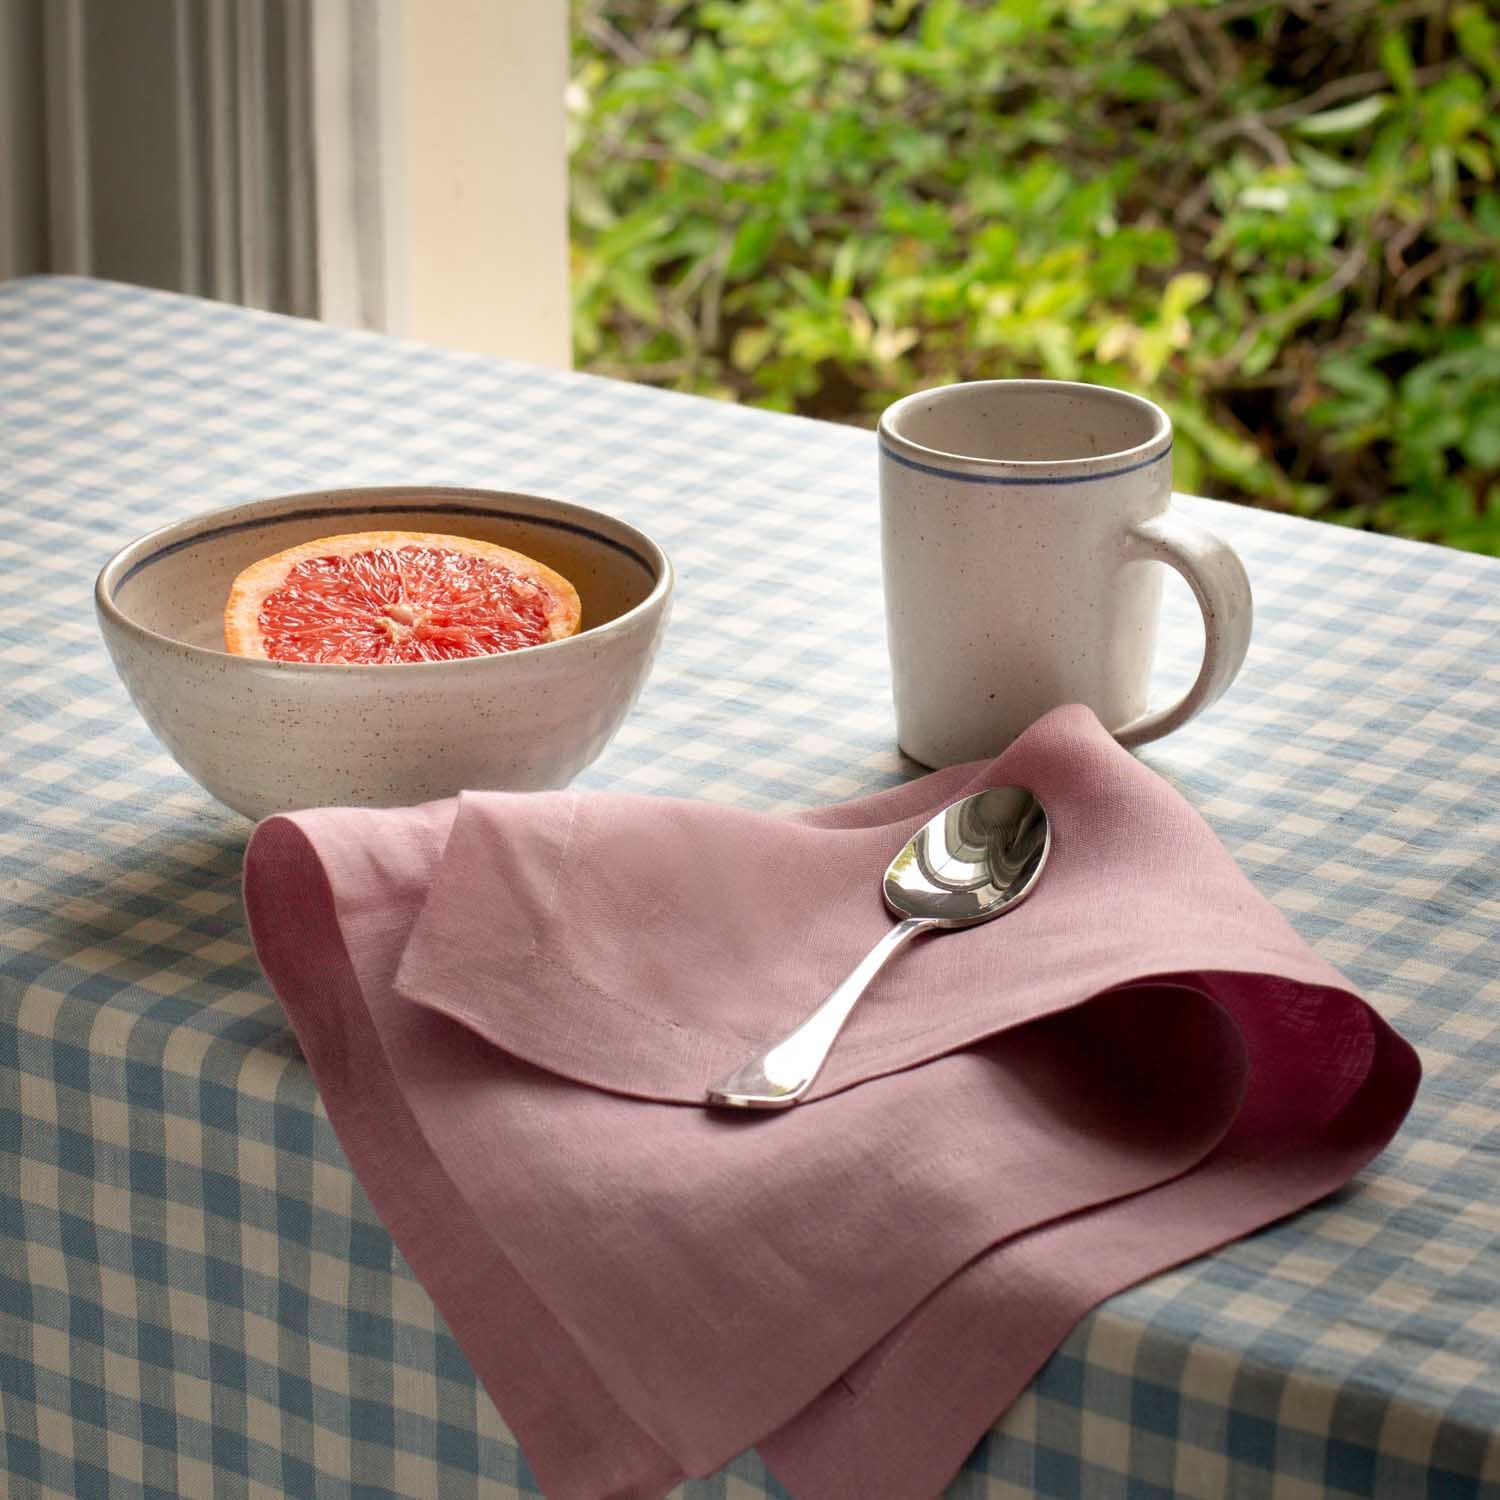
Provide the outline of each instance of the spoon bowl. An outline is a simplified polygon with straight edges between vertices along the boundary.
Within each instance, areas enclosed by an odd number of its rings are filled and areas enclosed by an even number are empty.
[[[886,906],[901,919],[821,1005],[792,1031],[756,1052],[731,1074],[707,1090],[709,1102],[734,1108],[777,1109],[795,1104],[812,1086],[855,1003],[885,962],[909,939],[923,932],[959,929],[988,921],[1014,908],[1035,889],[1050,850],[1050,828],[1041,802],[1026,788],[1007,786],[973,794],[943,809],[915,832],[887,867],[882,884]]]
[[[1006,786],[974,794],[942,810],[919,829],[893,859],[884,874],[883,892],[886,905],[896,916],[921,919],[937,927],[952,928],[990,920],[1019,903],[1035,888],[1050,846],[1050,828],[1040,802],[1025,788]]]

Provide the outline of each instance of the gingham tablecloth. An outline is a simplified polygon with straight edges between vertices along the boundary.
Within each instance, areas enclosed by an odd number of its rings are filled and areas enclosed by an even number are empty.
[[[641,703],[583,784],[785,809],[855,796],[914,774],[894,750],[878,576],[873,437],[866,432],[453,353],[105,283],[47,278],[0,285],[0,1353],[0,1494],[32,1497],[509,1497],[539,1492],[521,1454],[351,1176],[308,1075],[248,948],[237,883],[248,823],[211,801],[158,749],[112,673],[92,619],[91,582],[113,549],[149,528],[255,496],[365,482],[447,482],[555,494],[620,514],[658,537],[681,571],[670,636]],[[1110,1301],[1082,1323],[973,1455],[950,1496],[1473,1496],[1500,1493],[1500,590],[1497,562],[1204,501],[1182,503],[1241,550],[1257,590],[1257,632],[1242,678],[1204,718],[1143,754],[1204,813],[1251,878],[1421,1051],[1427,1075],[1413,1114],[1390,1150],[1334,1200]],[[1162,665],[1162,692],[1190,676],[1199,642],[1189,600],[1173,586]],[[749,1454],[682,1497],[783,1495]]]

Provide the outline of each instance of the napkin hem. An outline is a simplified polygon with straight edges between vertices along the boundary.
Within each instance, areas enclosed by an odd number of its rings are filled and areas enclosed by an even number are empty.
[[[419,1116],[402,1096],[387,1041],[374,1016],[359,972],[344,936],[345,910],[321,849],[296,818],[284,815],[264,820],[253,832],[245,855],[244,897],[253,948],[278,997],[318,1084],[321,1102],[353,1172],[397,1248],[458,1338],[483,1391],[516,1435],[553,1495],[563,1500],[600,1500],[594,1470],[580,1469],[578,1452],[537,1431],[538,1379],[533,1371],[518,1378],[491,1334],[468,1310],[478,1301],[459,1285],[480,1275],[470,1258],[455,1267],[429,1251],[421,1238],[431,1221],[412,1206],[412,1191],[431,1193],[436,1182],[444,1216],[467,1217],[474,1227],[465,1242],[486,1249],[487,1286],[503,1275],[532,1307],[510,1311],[510,1333],[522,1341],[538,1320],[547,1328],[552,1357],[555,1365],[559,1346],[582,1378],[595,1384],[593,1399],[616,1414],[612,1441],[628,1441],[631,1451],[617,1458],[610,1495],[617,1500],[650,1500],[686,1478],[681,1464],[619,1401],[571,1332],[474,1216],[467,1198],[440,1155],[433,1150]],[[407,1137],[421,1139],[428,1170],[397,1175],[363,1123],[376,1092],[358,1078],[362,1050],[365,1068],[380,1072],[386,1109],[395,1108]],[[283,933],[295,930],[288,909],[320,931],[322,941],[283,951]],[[293,882],[268,880],[277,845],[280,858],[304,877],[303,900],[292,905]],[[337,820],[318,830],[336,854],[343,847]],[[308,953],[319,955],[319,964],[308,972]],[[349,1014],[363,1021],[352,1029],[344,1023]],[[566,1408],[553,1391],[547,1405]],[[532,1347],[539,1362],[546,1351]]]

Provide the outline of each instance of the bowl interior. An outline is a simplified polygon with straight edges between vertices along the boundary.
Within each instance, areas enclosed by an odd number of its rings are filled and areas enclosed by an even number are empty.
[[[368,530],[404,530],[466,536],[510,547],[550,566],[572,581],[580,594],[583,631],[616,619],[647,599],[661,576],[660,556],[647,540],[626,524],[581,507],[530,496],[437,491],[365,492],[286,497],[258,503],[174,527],[129,549],[107,583],[112,602],[128,619],[152,632],[197,647],[223,651],[223,609],[234,577],[251,563],[290,546],[325,535]]]

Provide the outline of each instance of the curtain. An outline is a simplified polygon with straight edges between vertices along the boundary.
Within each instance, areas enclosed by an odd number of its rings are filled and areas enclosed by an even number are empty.
[[[0,0],[0,278],[42,271],[78,273],[176,290],[363,327],[389,326],[391,207],[381,157],[382,52],[394,48],[390,4],[362,0]]]

